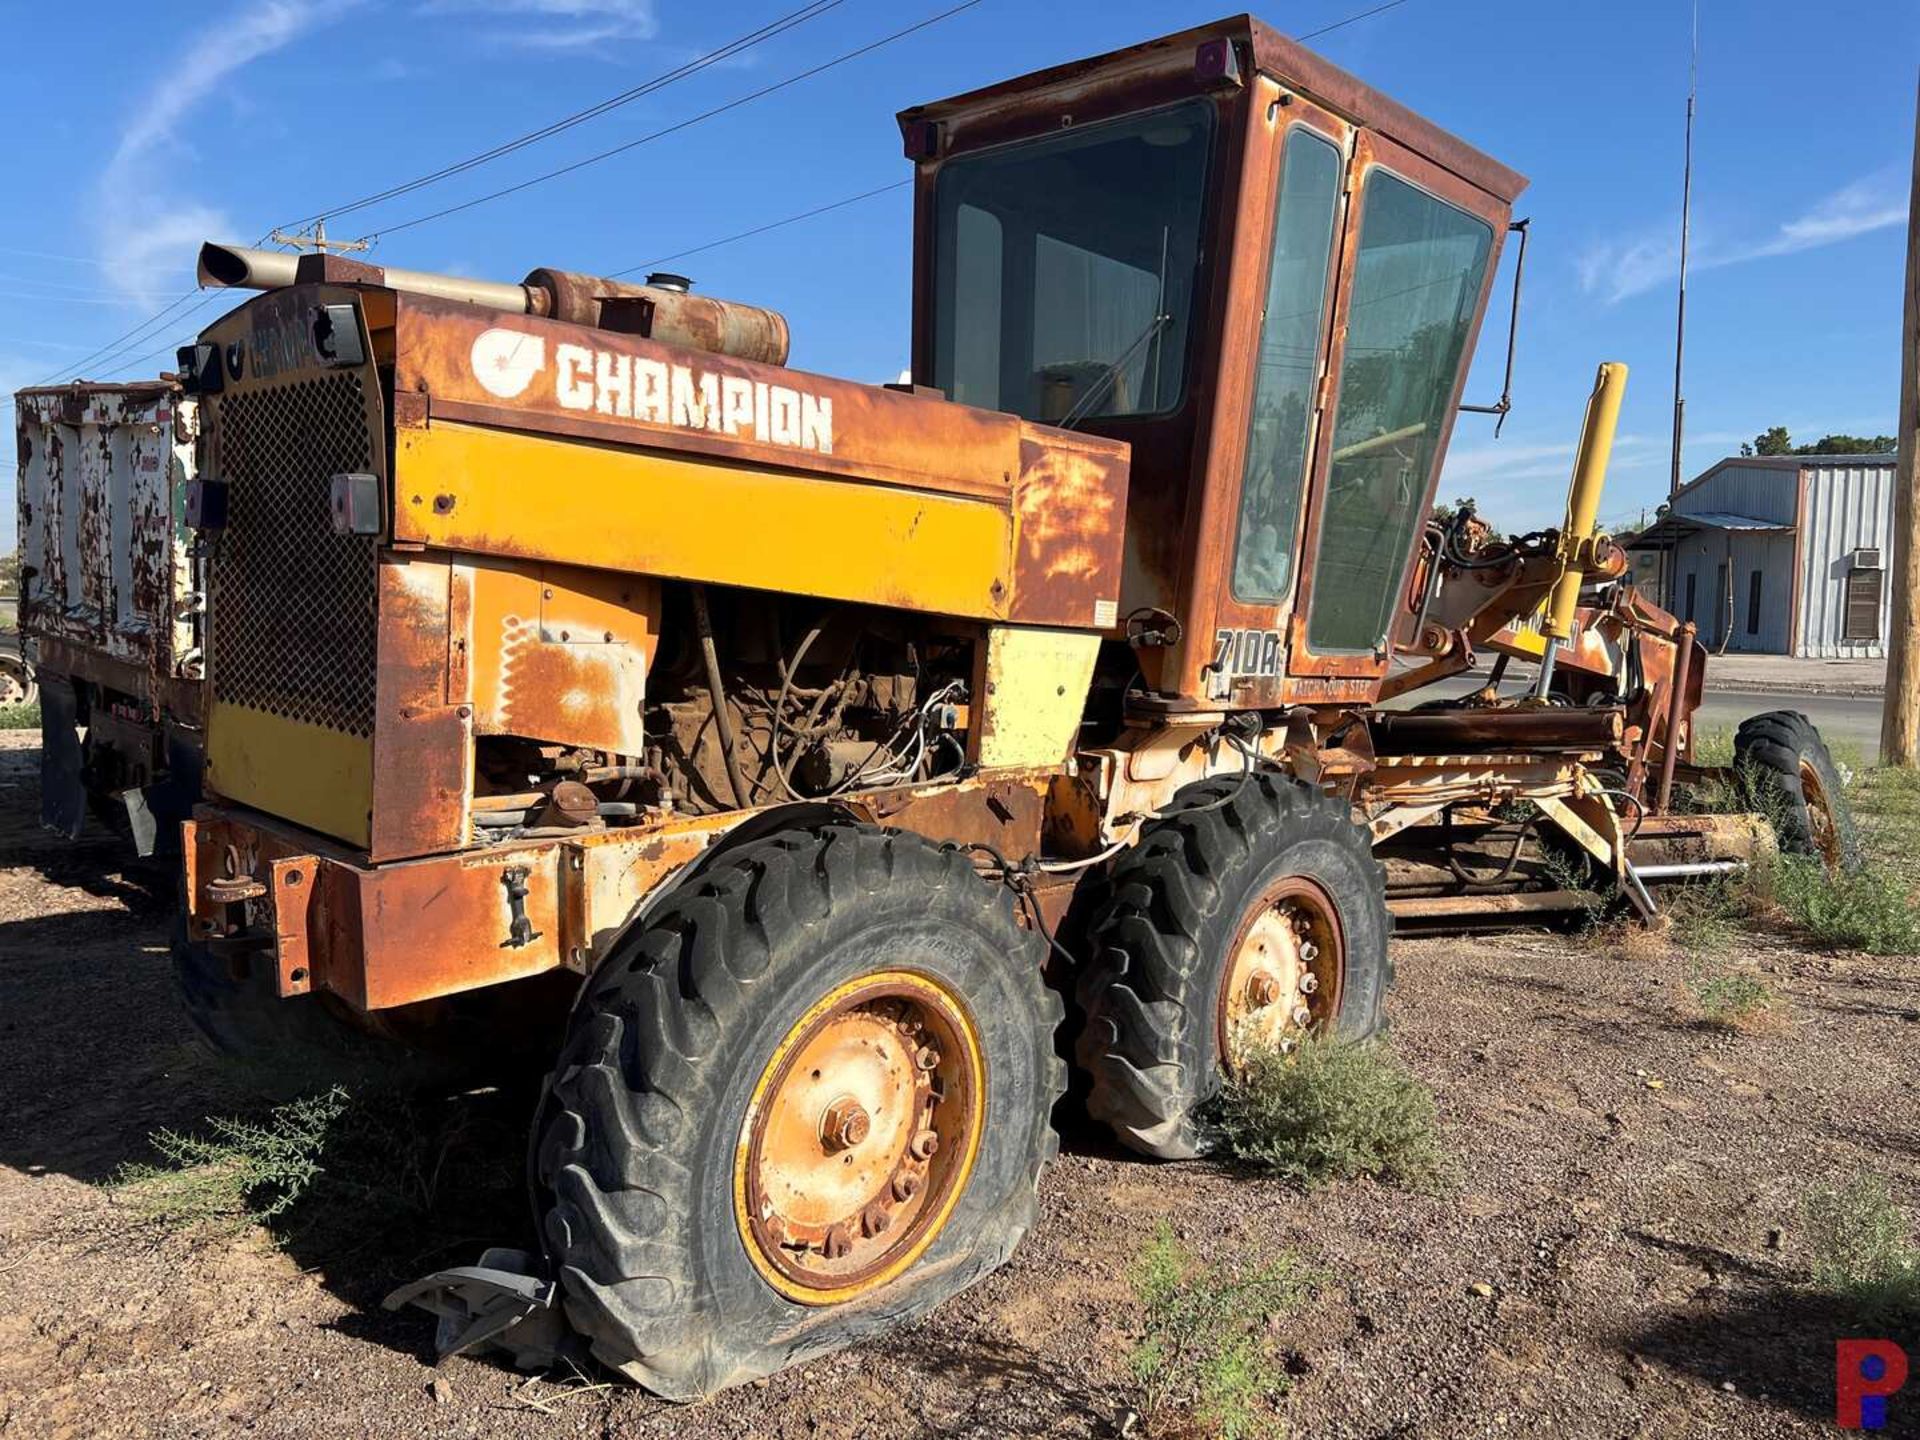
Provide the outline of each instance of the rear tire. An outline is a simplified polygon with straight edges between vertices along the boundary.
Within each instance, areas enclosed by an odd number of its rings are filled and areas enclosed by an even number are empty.
[[[1829,871],[1854,869],[1860,862],[1858,838],[1838,769],[1812,721],[1799,712],[1775,711],[1751,717],[1741,724],[1735,738],[1736,768],[1755,785],[1773,823],[1780,849],[1786,853],[1820,858]]]
[[[981,880],[965,856],[912,835],[844,824],[778,834],[722,856],[616,945],[587,984],[535,1124],[531,1168],[543,1241],[561,1283],[567,1316],[600,1361],[666,1398],[691,1401],[914,1319],[1004,1263],[1035,1220],[1038,1173],[1057,1148],[1048,1117],[1066,1076],[1052,1046],[1060,1002],[1042,983],[1043,941],[1019,925],[1009,891]],[[781,1132],[794,1147],[791,1174],[815,1178],[776,1194],[759,1167],[782,1116],[819,1105],[843,1074],[821,1072],[845,1062],[858,1075],[912,1073],[887,1057],[887,1026],[919,1033],[911,1004],[924,1002],[929,1023],[917,1062],[942,1078],[957,1043],[978,1062],[979,1083],[936,1081],[934,1097],[869,1107],[853,1140],[834,1098],[808,1144],[803,1125]],[[860,1223],[876,1203],[900,1203],[900,1224],[857,1225],[833,1240],[837,1171],[821,1171],[840,1150],[879,1186],[849,1202]],[[901,1135],[922,1136],[937,1113],[973,1117],[924,1169],[903,1201]],[[849,1025],[851,1060],[808,1060],[793,1070],[826,1023]],[[921,999],[860,998],[888,986]],[[801,1222],[822,1222],[817,1241]]]
[[[1261,771],[1246,779],[1216,778],[1189,787],[1114,865],[1107,909],[1091,928],[1091,957],[1077,989],[1085,1019],[1077,1058],[1092,1080],[1087,1110],[1129,1148],[1162,1159],[1191,1158],[1206,1148],[1198,1113],[1223,1083],[1234,1028],[1285,1008],[1255,1039],[1286,1045],[1288,1036],[1317,1031],[1355,1040],[1379,1031],[1392,970],[1384,871],[1345,803],[1288,776]],[[1303,971],[1304,948],[1244,974],[1249,949],[1262,944],[1260,926],[1270,927],[1285,950],[1290,930],[1315,940],[1315,953]],[[1243,991],[1254,982],[1276,993],[1249,1002]],[[1287,1022],[1302,1004],[1310,1014],[1304,1025]],[[1289,920],[1275,929],[1270,915],[1277,911]]]

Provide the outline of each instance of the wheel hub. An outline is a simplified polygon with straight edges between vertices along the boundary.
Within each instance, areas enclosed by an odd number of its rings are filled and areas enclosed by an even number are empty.
[[[1324,1026],[1337,1016],[1345,946],[1336,908],[1326,891],[1312,879],[1292,875],[1272,886],[1249,910],[1230,951],[1218,1008],[1219,1045],[1223,1065],[1231,1074],[1242,1069],[1250,1052],[1260,1047],[1290,1051],[1302,1036]]]
[[[735,1178],[743,1241],[760,1272],[784,1294],[807,1303],[833,1303],[886,1283],[931,1245],[960,1193],[978,1147],[984,1108],[984,1074],[978,1038],[956,999],[937,983],[909,972],[889,972],[841,987],[812,1009],[788,1032],[763,1073],[743,1127]]]

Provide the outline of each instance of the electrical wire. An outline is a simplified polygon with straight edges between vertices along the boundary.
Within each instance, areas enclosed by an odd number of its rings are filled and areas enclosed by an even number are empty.
[[[749,238],[884,194],[910,186],[914,181],[910,178],[884,185],[739,232],[636,264],[627,268],[608,272],[608,278],[618,278]]]
[[[732,111],[873,52],[976,7],[984,0],[964,0],[956,5],[764,87],[640,137],[491,192],[394,224],[372,230],[360,238],[370,242],[506,197],[601,162]]]
[[[129,341],[136,344],[151,336],[162,321],[188,303],[200,292],[196,287],[187,291],[157,312],[76,362],[60,367],[36,384],[42,386],[53,384],[68,376],[77,375],[102,356],[116,353]]]
[[[766,26],[684,66],[476,156],[327,211],[314,212],[301,224],[355,211],[464,172],[568,129],[715,63],[711,57],[724,58],[826,12],[842,0],[819,0],[770,22]],[[689,120],[512,186],[369,234],[369,240],[471,208],[606,159],[756,100],[974,7],[982,0],[970,0],[921,22]],[[766,233],[912,184],[911,179],[891,183],[613,273],[616,277]],[[79,373],[103,356],[116,357],[156,332],[162,321],[193,299],[200,287],[193,288],[70,366],[64,366],[35,383],[43,387]],[[1405,5],[1408,0],[1387,1],[1293,38],[1302,43]],[[105,266],[104,260],[12,249],[10,253]],[[171,345],[135,358],[143,360],[164,353]]]
[[[1396,8],[1408,2],[1408,0],[1386,0],[1386,2],[1327,25],[1294,37],[1296,41],[1304,41],[1328,34],[1360,21]]]
[[[608,113],[731,58],[837,8],[845,0],[812,0],[807,4],[678,67],[593,105],[491,148],[418,177],[317,212],[279,228],[292,233],[323,220],[331,220],[413,192],[504,157]]]

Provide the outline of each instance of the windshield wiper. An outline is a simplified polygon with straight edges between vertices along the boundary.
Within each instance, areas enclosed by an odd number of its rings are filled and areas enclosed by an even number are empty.
[[[1106,365],[1094,382],[1058,423],[1059,428],[1071,429],[1090,412],[1091,407],[1102,397],[1134,354],[1174,319],[1169,313],[1161,313],[1154,316],[1140,334],[1123,349],[1121,353]]]

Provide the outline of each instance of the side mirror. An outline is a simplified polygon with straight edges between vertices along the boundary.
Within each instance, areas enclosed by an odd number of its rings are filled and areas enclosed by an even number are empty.
[[[1462,404],[1459,408],[1464,412],[1492,414],[1498,417],[1494,433],[1496,439],[1512,406],[1511,391],[1524,267],[1530,219],[1521,219],[1510,224],[1509,231],[1518,233],[1520,237],[1513,280],[1510,310],[1509,331],[1502,392],[1498,401],[1490,405]]]

